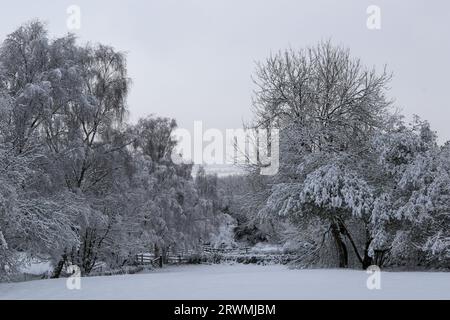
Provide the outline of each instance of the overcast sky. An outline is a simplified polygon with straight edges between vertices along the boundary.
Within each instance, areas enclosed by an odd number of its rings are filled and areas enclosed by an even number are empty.
[[[106,0],[84,1],[24,0],[6,1],[1,0],[0,35],[2,39],[22,23],[36,17],[47,22],[52,36],[61,36],[68,32],[66,21],[68,17],[66,11],[69,5],[78,5],[81,10],[81,29],[75,32],[83,42],[87,41],[102,42],[128,53],[129,74],[133,81],[129,102],[131,121],[151,113],[176,118],[181,127],[192,129],[194,120],[202,120],[205,127],[222,129],[241,127],[242,121],[252,118],[250,110],[252,89],[251,75],[254,70],[254,62],[265,58],[272,52],[288,47],[297,48],[315,44],[318,40],[331,38],[334,43],[345,45],[368,65],[382,67],[385,63],[395,75],[390,94],[406,115],[417,114],[431,122],[434,129],[438,131],[441,142],[450,138],[449,111],[450,41],[450,2],[445,0],[425,1],[381,1],[377,0],[327,1],[264,1],[260,0],[242,1],[222,0],[184,1],[122,1]],[[369,5],[378,5],[381,10],[381,30],[369,30],[366,26],[367,15],[366,10]]]

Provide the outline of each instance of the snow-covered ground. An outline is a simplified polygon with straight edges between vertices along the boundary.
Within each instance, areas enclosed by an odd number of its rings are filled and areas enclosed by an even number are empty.
[[[366,285],[369,275],[362,271],[346,270],[291,270],[284,266],[276,265],[267,266],[249,265],[192,265],[172,267],[151,272],[132,275],[81,278],[81,290],[67,290],[66,279],[45,280],[8,284],[0,284],[0,299],[450,299],[450,273],[428,272],[381,272],[381,290],[369,290]]]

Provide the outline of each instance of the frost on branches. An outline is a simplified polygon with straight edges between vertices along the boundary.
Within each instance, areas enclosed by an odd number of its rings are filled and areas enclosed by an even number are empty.
[[[200,173],[201,178],[194,181],[191,174],[192,165],[175,165],[170,158],[175,142],[170,135],[177,125],[174,120],[155,117],[142,118],[135,126],[126,122],[127,106],[126,102],[130,81],[127,75],[126,56],[108,46],[97,44],[79,45],[73,35],[51,39],[42,23],[35,21],[22,26],[6,37],[0,48],[0,277],[5,278],[14,273],[21,261],[20,256],[34,257],[51,261],[54,267],[52,277],[59,277],[70,263],[78,265],[83,274],[89,274],[99,262],[113,269],[132,264],[136,253],[149,252],[165,256],[172,250],[187,250],[194,249],[216,232],[223,221],[222,207],[217,194],[217,178]]]
[[[255,127],[263,127],[270,123],[279,127],[281,156],[279,174],[266,183],[267,200],[261,200],[260,217],[269,220],[277,219],[279,225],[286,225],[285,231],[278,231],[290,244],[296,238],[300,265],[369,266],[402,265],[410,267],[449,267],[450,205],[449,178],[450,168],[449,145],[438,146],[428,123],[415,118],[411,125],[407,125],[398,114],[391,109],[392,102],[385,97],[390,77],[388,73],[364,68],[360,60],[352,58],[347,50],[326,42],[296,53],[290,50],[276,54],[257,66],[255,102]]]
[[[401,127],[389,135],[382,135],[375,142],[376,149],[380,151],[379,158],[382,168],[388,172],[387,177],[389,182],[377,200],[373,216],[373,222],[377,228],[374,234],[375,242],[391,251],[391,260],[398,264],[407,264],[412,263],[424,266],[449,266],[450,246],[449,240],[450,234],[449,220],[450,198],[450,178],[449,145],[437,146],[435,135],[429,128],[429,124],[416,119],[414,124],[410,127]]]

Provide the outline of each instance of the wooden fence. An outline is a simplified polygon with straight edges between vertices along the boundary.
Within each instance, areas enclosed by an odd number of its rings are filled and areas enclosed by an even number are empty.
[[[136,255],[135,260],[135,262],[139,265],[150,265],[150,266],[162,268],[164,264],[180,264],[187,263],[189,260],[189,256],[181,255],[171,255],[164,257],[162,256],[156,257],[152,254],[146,253],[148,254],[140,254]]]
[[[139,254],[135,257],[137,265],[149,265],[154,267],[158,267],[162,268],[163,266],[163,261],[162,257],[157,257],[156,259],[153,255],[149,254]]]
[[[233,255],[242,255],[249,254],[251,249],[250,247],[229,248],[215,248],[209,245],[203,245],[202,248],[203,252],[208,253],[226,254]]]
[[[138,254],[135,260],[138,265],[150,265],[156,267],[161,267],[165,264],[179,264],[188,263],[195,254],[217,254],[222,256],[227,259],[239,257],[245,257],[249,255],[263,256],[268,258],[278,256],[283,254],[279,253],[271,252],[265,253],[259,253],[251,252],[251,247],[225,248],[215,248],[210,245],[202,245],[197,252],[192,250],[181,252],[172,252],[165,256],[161,256],[157,257],[150,253]]]

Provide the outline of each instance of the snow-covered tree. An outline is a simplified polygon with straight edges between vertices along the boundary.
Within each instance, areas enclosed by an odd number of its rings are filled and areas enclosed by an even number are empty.
[[[450,245],[449,241],[450,229],[449,211],[450,207],[450,163],[448,143],[440,148],[436,142],[436,136],[431,130],[429,124],[416,118],[411,127],[400,126],[396,131],[382,134],[374,140],[374,145],[379,153],[379,160],[386,175],[379,195],[376,200],[372,219],[374,240],[370,250],[387,251],[391,263],[398,264],[430,266],[448,266],[450,255]]]
[[[309,222],[319,222],[325,227],[322,237],[334,242],[338,265],[346,268],[349,264],[349,247],[353,248],[354,255],[364,268],[372,263],[367,249],[371,241],[369,223],[374,194],[370,182],[370,172],[367,168],[371,158],[367,156],[370,142],[374,133],[390,125],[394,118],[389,112],[391,103],[385,96],[390,75],[385,72],[378,73],[373,69],[364,68],[359,59],[353,59],[347,49],[333,46],[329,41],[317,46],[296,52],[292,50],[281,52],[269,58],[257,67],[255,82],[258,88],[255,93],[254,103],[257,128],[274,126],[280,129],[280,171],[272,180],[267,203],[259,212],[264,216],[282,215],[296,225],[301,225],[304,231],[310,230]],[[314,241],[321,244],[326,242]]]
[[[24,252],[36,256],[58,256],[63,252],[65,247],[76,245],[79,240],[75,229],[74,218],[84,211],[84,204],[80,199],[60,190],[58,185],[53,183],[51,173],[47,170],[50,164],[44,150],[39,145],[32,148],[28,147],[26,152],[17,153],[14,142],[9,134],[14,127],[6,119],[10,119],[11,106],[5,105],[5,99],[0,104],[0,108],[2,115],[0,122],[0,229],[1,236],[0,263],[0,276],[13,272],[17,265],[18,252]]]

